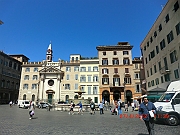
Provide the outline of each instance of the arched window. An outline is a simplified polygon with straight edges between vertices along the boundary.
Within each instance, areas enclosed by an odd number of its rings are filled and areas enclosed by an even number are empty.
[[[23,100],[26,100],[26,94],[23,95]]]
[[[32,97],[32,101],[35,101],[35,95],[33,93]]]

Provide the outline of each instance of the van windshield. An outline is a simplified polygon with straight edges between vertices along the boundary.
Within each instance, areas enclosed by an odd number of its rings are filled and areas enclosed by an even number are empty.
[[[170,102],[175,93],[165,93],[159,98],[158,102]]]
[[[25,101],[25,104],[29,104],[29,102],[27,101]]]

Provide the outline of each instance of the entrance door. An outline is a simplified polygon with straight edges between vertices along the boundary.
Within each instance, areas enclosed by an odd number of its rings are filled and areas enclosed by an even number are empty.
[[[102,92],[102,100],[106,101],[105,100],[108,102],[110,102],[110,95],[109,91],[106,90]]]
[[[52,94],[48,94],[48,103],[52,104]]]
[[[113,97],[114,101],[116,101],[120,99],[121,99],[121,95],[119,90],[115,90],[113,93]]]
[[[127,90],[126,93],[126,99],[127,103],[131,103],[132,101],[132,92],[129,90]]]

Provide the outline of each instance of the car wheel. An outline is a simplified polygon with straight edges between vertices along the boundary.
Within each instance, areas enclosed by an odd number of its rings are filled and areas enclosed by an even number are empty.
[[[177,116],[173,115],[169,115],[169,119],[168,117],[167,121],[170,126],[175,126],[179,124],[179,120],[178,120]]]

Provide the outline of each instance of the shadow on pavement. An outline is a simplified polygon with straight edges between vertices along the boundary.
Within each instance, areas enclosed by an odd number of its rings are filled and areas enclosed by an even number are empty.
[[[38,119],[38,117],[34,117],[31,119]]]
[[[137,135],[150,135],[148,134],[140,133]]]

